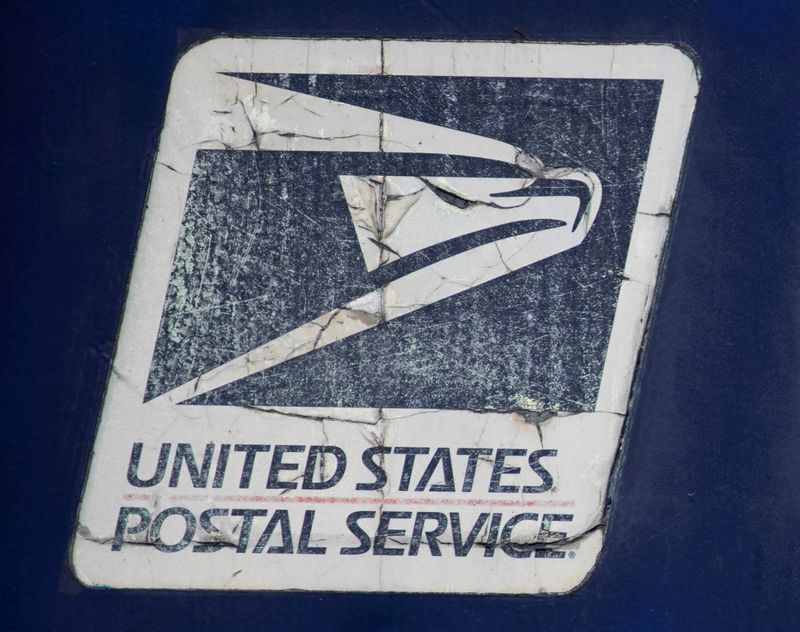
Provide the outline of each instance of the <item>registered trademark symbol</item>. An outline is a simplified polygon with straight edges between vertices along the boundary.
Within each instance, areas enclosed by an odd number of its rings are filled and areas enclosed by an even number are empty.
[[[568,554],[569,559],[570,558],[574,558],[575,557],[575,553],[574,551],[570,551]]]

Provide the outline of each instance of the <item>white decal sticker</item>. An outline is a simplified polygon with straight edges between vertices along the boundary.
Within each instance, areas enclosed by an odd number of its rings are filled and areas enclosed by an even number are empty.
[[[581,585],[597,562],[613,504],[612,477],[622,450],[634,371],[643,344],[698,86],[697,70],[686,54],[668,45],[571,45],[523,43],[217,38],[185,53],[175,69],[123,318],[72,549],[74,571],[86,585],[121,588],[311,590],[464,593],[565,593]]]

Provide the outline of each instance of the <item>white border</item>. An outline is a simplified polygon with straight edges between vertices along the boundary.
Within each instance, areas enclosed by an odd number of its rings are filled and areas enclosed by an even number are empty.
[[[215,100],[213,88],[197,89],[212,82],[219,72],[379,74],[577,78],[659,79],[664,83],[606,359],[595,411],[621,417],[626,413],[635,366],[640,351],[660,263],[698,87],[698,74],[690,57],[670,45],[630,44],[613,45],[355,40],[228,39],[222,37],[197,46],[183,56],[175,69],[118,341],[97,434],[93,460],[82,503],[79,524],[93,525],[113,487],[108,474],[118,468],[119,449],[148,428],[130,428],[146,418],[151,436],[162,422],[176,423],[168,402],[150,402],[145,412],[142,401],[161,316],[197,148],[223,148],[214,138],[214,128],[207,115]],[[213,411],[204,412],[183,406],[185,418],[194,423],[203,419],[207,432],[217,432],[233,423]],[[93,584],[76,556],[77,535],[73,550],[73,564],[81,580]],[[365,140],[353,151],[379,151],[382,139]],[[515,157],[499,144],[493,158],[513,162]],[[351,418],[362,416],[368,424],[372,418],[371,409],[347,411]],[[201,582],[194,587],[214,587]]]

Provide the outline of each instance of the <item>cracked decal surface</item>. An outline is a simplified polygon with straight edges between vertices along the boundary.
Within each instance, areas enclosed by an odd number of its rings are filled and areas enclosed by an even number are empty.
[[[72,567],[86,585],[157,588],[280,589],[494,593],[564,593],[582,584],[598,560],[613,495],[609,484],[620,453],[634,372],[641,351],[697,88],[692,61],[671,46],[327,40],[217,39],[189,50],[175,70],[123,322],[73,546]]]
[[[149,384],[153,396],[206,373],[315,318],[332,319],[331,311],[376,289],[388,291],[379,322],[389,321],[384,312],[402,312],[403,320],[219,391],[196,402],[241,404],[509,408],[521,397],[533,398],[551,408],[576,411],[594,408],[661,86],[661,81],[307,75],[244,75],[259,92],[252,100],[237,98],[231,109],[270,111],[270,129],[285,112],[316,107],[315,128],[328,122],[323,108],[337,107],[336,116],[356,109],[350,102],[403,114],[422,127],[436,123],[471,134],[476,145],[502,145],[536,155],[534,167],[455,155],[405,152],[273,152],[264,146],[269,133],[254,125],[261,153],[205,151],[198,154]],[[428,248],[467,234],[494,228],[492,240],[445,264]],[[578,210],[576,168],[592,173],[598,217],[574,230]],[[437,266],[400,281],[388,276],[412,254]],[[535,231],[510,238],[503,229],[516,229],[523,220],[538,220]],[[563,168],[542,177],[545,163]],[[418,393],[397,389],[412,380]],[[589,239],[582,247],[565,253],[578,242],[573,237]],[[407,305],[427,307],[410,315]],[[509,262],[518,273],[506,278]],[[552,248],[559,256],[543,261]],[[349,209],[356,232],[347,220]]]

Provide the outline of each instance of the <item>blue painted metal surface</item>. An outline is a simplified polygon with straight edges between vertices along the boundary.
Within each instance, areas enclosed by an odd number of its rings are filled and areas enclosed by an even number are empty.
[[[12,2],[4,7],[4,212],[2,238],[3,344],[4,497],[5,625],[6,629],[113,630],[142,629],[431,629],[443,626],[470,629],[792,629],[799,604],[800,446],[800,312],[797,85],[795,56],[799,9],[788,2],[633,3],[567,2],[422,2],[267,3],[143,2],[130,6],[83,2],[29,6]],[[342,36],[678,42],[695,50],[703,76],[662,291],[656,306],[648,352],[642,365],[626,463],[601,564],[584,587],[569,596],[540,598],[274,593],[154,593],[83,590],[71,577],[65,560],[117,327],[172,66],[179,51],[199,39],[218,32],[294,36]]]

